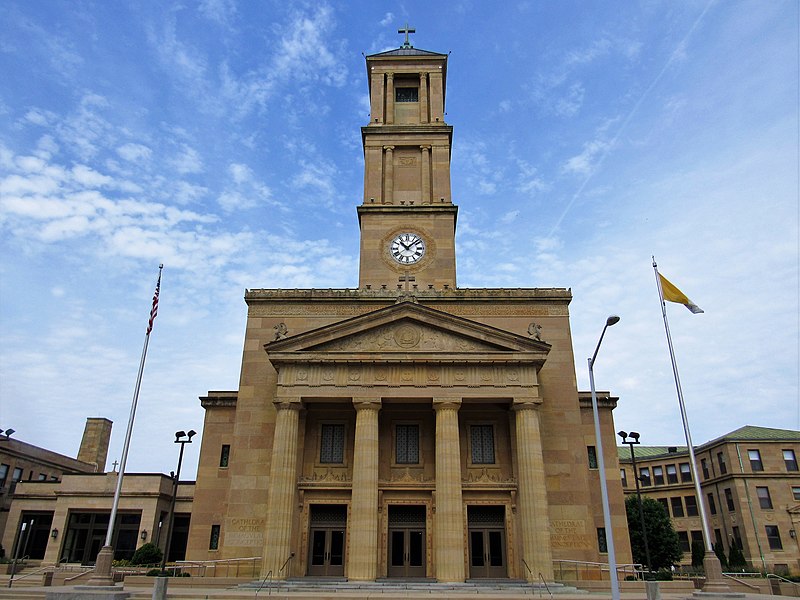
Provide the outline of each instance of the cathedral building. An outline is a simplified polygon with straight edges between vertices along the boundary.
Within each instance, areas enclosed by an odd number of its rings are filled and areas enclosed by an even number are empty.
[[[365,57],[372,115],[362,134],[365,167],[363,200],[357,208],[360,230],[359,286],[353,289],[250,289],[245,292],[248,314],[238,391],[209,392],[201,400],[205,419],[187,552],[189,561],[262,556],[262,575],[277,579],[322,576],[368,581],[397,577],[456,582],[479,578],[553,579],[561,561],[607,562],[590,395],[578,393],[568,311],[572,293],[566,288],[480,289],[457,287],[455,240],[457,209],[451,194],[450,169],[453,128],[444,121],[448,55],[414,48],[407,40],[401,48]],[[601,391],[600,408],[618,563],[631,563],[612,414],[616,399]]]

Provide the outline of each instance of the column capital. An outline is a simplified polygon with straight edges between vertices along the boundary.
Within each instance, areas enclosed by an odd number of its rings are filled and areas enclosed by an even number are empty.
[[[393,79],[394,73],[391,71],[387,72],[386,71],[386,75],[388,79]]]
[[[432,146],[430,145],[432,144],[426,144],[418,146],[423,150],[430,150]]]
[[[298,411],[304,409],[303,402],[298,398],[284,397],[280,397],[273,400],[273,404],[277,410],[296,410]]]
[[[455,411],[459,410],[462,403],[461,399],[447,398],[433,398],[433,409],[436,411],[449,409]]]
[[[394,150],[395,146],[391,145],[386,145],[388,146],[383,146],[383,149],[387,151],[387,152],[392,151]]]
[[[379,411],[382,407],[382,403],[380,398],[363,398],[355,397],[351,399],[356,411],[367,410],[372,410]]]
[[[515,411],[534,409],[532,410],[538,410],[543,403],[543,399],[540,397],[514,397],[511,409]]]

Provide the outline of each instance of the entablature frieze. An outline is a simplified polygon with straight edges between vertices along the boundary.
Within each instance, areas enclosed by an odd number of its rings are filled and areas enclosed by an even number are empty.
[[[509,363],[489,364],[485,362],[450,364],[437,364],[432,360],[421,359],[417,361],[402,363],[331,361],[309,362],[282,364],[278,370],[278,385],[285,391],[293,387],[292,394],[304,397],[310,388],[425,388],[438,387],[447,388],[480,389],[483,394],[494,395],[486,388],[495,388],[504,390],[499,396],[505,397],[521,395],[511,390],[525,388],[523,399],[538,398],[538,378],[535,366],[531,364]]]

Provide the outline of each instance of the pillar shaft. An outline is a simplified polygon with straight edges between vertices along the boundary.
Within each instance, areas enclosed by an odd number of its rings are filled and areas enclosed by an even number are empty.
[[[522,528],[523,557],[528,564],[532,572],[525,571],[525,576],[530,580],[539,580],[539,573],[547,581],[553,581],[553,573],[551,547],[545,480],[538,407],[536,400],[515,403],[516,417],[516,439],[519,477],[518,506],[518,513]]]
[[[428,73],[422,72],[419,75],[419,93],[418,97],[419,103],[419,115],[420,123],[428,123],[428,97],[427,74]]]
[[[431,188],[430,183],[431,179],[430,164],[430,146],[425,145],[420,146],[421,152],[421,204],[431,204]]]
[[[379,425],[378,416],[380,408],[380,401],[353,401],[357,411],[354,452],[351,506],[350,549],[348,563],[348,580],[374,581],[377,577],[378,547],[378,475],[379,453]]]
[[[434,526],[436,571],[437,580],[443,582],[463,582],[465,578],[464,549],[464,524],[461,481],[461,467],[458,416],[459,402],[433,402],[436,413],[436,483],[435,522]]]
[[[394,181],[393,158],[393,154],[394,146],[384,146],[385,153],[384,162],[384,204],[393,204],[393,185]]]
[[[276,402],[277,413],[274,436],[269,486],[267,516],[265,528],[265,545],[263,551],[262,578],[272,571],[273,579],[284,579],[288,577],[288,570],[280,571],[291,552],[291,532],[295,502],[297,471],[297,452],[299,421],[299,411],[302,407],[301,402]]]
[[[393,73],[388,73],[386,77],[386,116],[385,120],[386,124],[394,124],[394,112],[395,95],[393,77]]]

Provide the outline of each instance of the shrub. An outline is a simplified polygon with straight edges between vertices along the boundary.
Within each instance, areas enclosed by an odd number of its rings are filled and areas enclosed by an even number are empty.
[[[134,553],[130,561],[130,565],[151,565],[160,563],[163,556],[162,550],[152,543],[146,543],[137,549]]]

